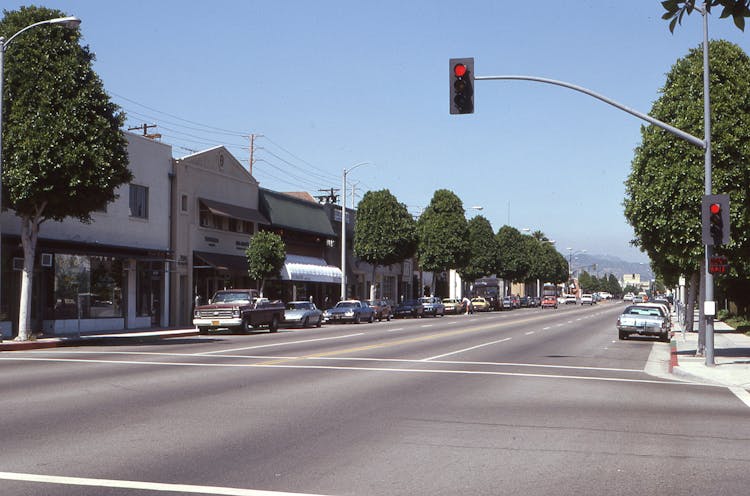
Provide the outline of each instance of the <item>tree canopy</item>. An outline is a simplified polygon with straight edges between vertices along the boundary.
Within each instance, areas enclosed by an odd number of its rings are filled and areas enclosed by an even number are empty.
[[[127,167],[127,144],[121,128],[125,118],[118,107],[110,101],[98,76],[93,69],[94,56],[87,47],[79,46],[80,32],[55,25],[42,25],[21,34],[6,49],[3,115],[3,207],[13,209],[21,216],[59,220],[72,216],[88,223],[92,211],[103,208],[116,198],[114,189],[131,180],[132,176]],[[0,23],[0,34],[9,37],[30,24],[67,15],[60,11],[37,7],[23,7],[17,11],[4,11],[4,17]]]
[[[415,252],[417,243],[416,224],[405,205],[399,202],[388,189],[377,191],[367,191],[358,205],[354,236],[354,253],[363,260],[374,265],[388,265],[400,262],[412,256]]]
[[[260,231],[253,235],[246,250],[246,254],[248,265],[248,275],[252,278],[261,281],[261,285],[260,290],[262,295],[265,280],[271,277],[278,277],[285,262],[286,254],[286,248],[284,242],[278,234],[270,231]]]
[[[470,255],[468,227],[462,202],[454,193],[448,190],[442,189],[435,192],[429,205],[420,217],[417,223],[418,240],[417,257],[423,270],[437,272],[465,266]]]
[[[527,255],[527,244],[524,240],[529,237],[523,235],[519,230],[513,227],[506,225],[500,228],[496,236],[498,248],[498,253],[496,270],[496,274],[503,279],[515,282],[522,282],[527,279],[531,266],[531,259]]]
[[[488,219],[479,214],[468,221],[468,230],[470,253],[468,263],[458,269],[458,272],[463,280],[469,282],[488,275],[493,274],[496,266],[497,252],[497,243],[493,229]]]

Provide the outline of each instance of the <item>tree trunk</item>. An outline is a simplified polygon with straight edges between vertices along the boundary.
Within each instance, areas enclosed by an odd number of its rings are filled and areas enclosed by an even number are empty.
[[[35,253],[37,242],[40,222],[38,217],[34,218],[21,217],[21,237],[24,254],[24,266],[23,266],[18,325],[19,330],[17,340],[20,341],[26,341],[31,340],[33,336],[33,332],[31,328],[31,315],[32,293]]]

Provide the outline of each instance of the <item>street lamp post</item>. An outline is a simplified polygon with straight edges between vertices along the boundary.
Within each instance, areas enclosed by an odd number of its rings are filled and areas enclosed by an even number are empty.
[[[81,21],[78,17],[70,16],[50,19],[31,24],[20,30],[11,36],[7,40],[0,36],[0,213],[2,202],[2,129],[3,117],[3,93],[4,71],[4,58],[6,49],[12,41],[23,32],[42,25],[51,24],[60,25],[70,29],[75,29],[80,25]],[[2,234],[0,228],[0,294],[2,290],[2,267],[1,246]]]
[[[340,298],[342,301],[346,299],[346,178],[348,173],[349,173],[358,167],[368,164],[370,162],[362,162],[353,166],[348,169],[344,168],[342,176],[342,199],[341,204],[342,208],[341,215],[341,268],[342,274]]]

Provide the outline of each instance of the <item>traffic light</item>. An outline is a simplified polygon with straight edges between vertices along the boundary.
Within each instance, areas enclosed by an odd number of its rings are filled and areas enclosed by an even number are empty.
[[[725,194],[721,195],[704,195],[702,207],[702,236],[704,245],[718,246],[729,243],[730,239],[729,200],[729,196]]]
[[[450,114],[470,114],[474,112],[474,94],[473,90],[474,78],[474,58],[458,58],[449,60],[450,106]]]

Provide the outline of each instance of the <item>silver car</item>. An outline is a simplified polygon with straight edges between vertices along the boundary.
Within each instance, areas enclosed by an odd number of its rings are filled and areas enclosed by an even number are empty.
[[[320,327],[323,320],[323,313],[314,303],[307,301],[293,301],[286,304],[284,315],[284,326],[298,326],[302,328],[313,326]]]

